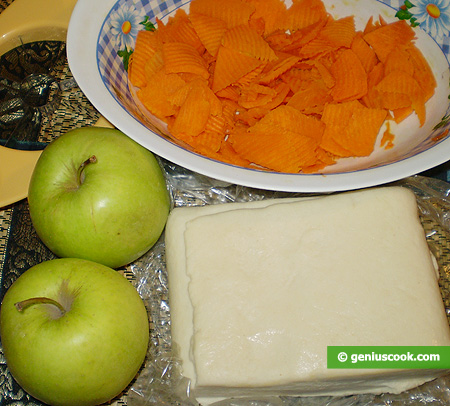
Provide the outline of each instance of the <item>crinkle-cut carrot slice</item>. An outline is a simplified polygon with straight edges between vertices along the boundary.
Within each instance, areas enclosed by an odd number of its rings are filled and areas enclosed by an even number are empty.
[[[293,67],[287,72],[281,75],[279,78],[289,85],[291,89],[294,93],[307,86],[309,82],[313,81],[322,80],[319,70],[310,64],[301,68],[297,68]]]
[[[321,146],[328,151],[340,156],[346,151],[350,151],[350,156],[367,156],[373,151],[376,139],[378,134],[387,114],[386,110],[380,109],[365,108],[360,102],[355,100],[350,102],[330,104],[326,106],[321,120],[326,124],[323,140]],[[340,152],[331,150],[333,142],[345,151]]]
[[[269,70],[263,72],[262,76],[259,80],[259,83],[268,84],[278,78],[282,74],[287,71],[299,61],[300,57],[293,55],[288,55],[281,58],[276,62],[271,64]]]
[[[346,129],[342,125],[337,125],[331,126],[327,125],[324,132],[320,146],[324,150],[333,155],[340,158],[351,157],[353,154],[348,150],[347,150],[335,141],[340,135],[340,133]]]
[[[177,134],[177,139],[183,143],[188,145],[195,152],[201,155],[208,156],[208,157],[218,153],[221,145],[222,138],[219,134],[212,132],[203,132],[196,136],[192,136],[184,133]]]
[[[145,63],[144,70],[145,74],[146,82],[150,81],[152,77],[164,67],[164,62],[163,58],[162,49],[158,49],[152,56],[148,58],[147,62]]]
[[[251,20],[263,19],[264,23],[264,36],[270,35],[272,33],[278,30],[284,30],[286,23],[286,3],[282,0],[248,0],[248,2],[254,6],[255,10],[251,17]]]
[[[262,63],[253,70],[249,72],[236,81],[237,86],[245,86],[250,84],[256,81],[257,79],[261,74],[267,65],[267,63]]]
[[[299,29],[295,31],[289,35],[289,41],[279,47],[280,50],[286,52],[294,52],[301,48],[309,42],[316,38],[327,22],[327,18],[324,18],[316,22],[303,28]]]
[[[362,33],[358,32],[353,41],[351,45],[351,48],[358,57],[365,70],[369,73],[374,67],[378,63],[378,59],[375,52],[362,37]]]
[[[395,92],[380,92],[379,95],[380,99],[381,107],[390,110],[394,110],[407,107],[412,105],[412,102],[409,96],[403,93]]]
[[[342,137],[336,140],[339,143],[345,148],[350,150],[353,154],[353,156],[368,156],[373,152],[376,140],[381,127],[385,120],[387,113],[385,110],[379,109],[366,109],[362,112],[359,112],[354,116],[345,132],[341,133],[342,136],[348,136],[343,139]]]
[[[384,68],[384,64],[380,62],[376,64],[368,74],[367,82],[369,88],[375,87],[384,78],[385,74]]]
[[[215,93],[234,83],[245,75],[258,67],[262,62],[258,59],[241,53],[233,49],[221,46],[219,49],[212,82],[212,88]]]
[[[367,93],[360,100],[364,105],[365,106],[369,108],[384,108],[383,97],[383,92],[378,91],[375,86],[371,88],[369,88]]]
[[[272,100],[277,94],[276,90],[267,86],[260,85],[255,83],[250,84],[241,88],[241,94],[238,101],[239,105],[247,109],[264,105]]]
[[[407,107],[396,109],[392,111],[394,120],[396,123],[400,123],[401,122],[411,115],[414,111],[412,107],[413,106],[409,106]]]
[[[247,25],[239,25],[228,30],[223,37],[222,44],[225,47],[236,50],[247,55],[258,59],[265,62],[273,61],[278,59],[275,53],[258,33]]]
[[[319,146],[316,150],[317,161],[314,165],[302,167],[302,173],[306,174],[315,173],[316,173],[328,166],[336,163],[336,157],[323,149]]]
[[[393,70],[384,77],[376,86],[377,90],[384,92],[393,92],[402,93],[409,96],[412,102],[417,101],[423,102],[424,98],[423,90],[421,88],[419,84],[412,76],[401,70]]]
[[[410,55],[410,59],[414,67],[414,77],[424,91],[425,100],[428,100],[434,93],[437,85],[435,77],[431,68],[427,61],[420,50],[412,43],[405,51]]]
[[[313,64],[317,69],[320,75],[323,82],[326,86],[329,89],[334,87],[336,83],[336,81],[334,77],[327,66],[319,60],[313,60],[311,61]]]
[[[205,126],[205,132],[208,133],[216,133],[222,136],[224,136],[224,132],[226,127],[226,121],[225,117],[222,116],[224,115],[215,115],[211,114]]]
[[[328,88],[324,84],[323,82],[318,81],[316,82],[311,82],[309,87],[301,90],[294,94],[287,103],[287,105],[295,108],[305,114],[321,114],[326,104],[332,102],[332,97],[330,96]]]
[[[255,9],[253,5],[244,0],[192,0],[190,4],[190,13],[196,13],[220,19],[226,22],[228,28],[244,24],[248,24],[251,15],[254,13]]]
[[[226,22],[218,18],[213,17],[195,13],[190,13],[190,20],[196,32],[202,43],[211,56],[216,56],[223,37],[227,29]]]
[[[399,20],[389,24],[380,26],[380,27],[364,35],[364,39],[374,50],[379,60],[384,63],[388,55],[394,50],[404,48],[415,38],[415,32],[405,20]]]
[[[174,92],[167,98],[168,102],[176,106],[181,107],[185,102],[187,97],[193,88],[194,87],[202,87],[208,90],[208,82],[200,77],[198,75],[195,80],[185,81],[185,85]],[[181,78],[183,76],[177,75]]]
[[[324,124],[320,121],[312,117],[307,116],[291,106],[286,106],[282,105],[271,111],[249,130],[250,132],[255,131],[260,132],[271,126],[279,129],[296,131],[303,136],[312,138],[319,142],[322,136],[324,128]]]
[[[226,121],[226,125],[228,129],[230,129],[234,127],[235,122],[236,118],[240,113],[245,111],[236,101],[228,99],[221,99],[222,107],[222,114]]]
[[[350,48],[341,53],[335,63],[331,66],[330,71],[335,79],[335,86],[331,89],[331,94],[334,100],[339,102],[359,99],[365,95],[368,89],[367,84],[367,74],[358,57]]]
[[[184,134],[195,137],[204,131],[209,118],[210,117],[211,109],[210,103],[206,99],[205,90],[203,86],[198,85],[191,88],[183,104],[182,104],[173,124],[168,130],[177,138],[180,134]]]
[[[163,44],[162,49],[165,69],[166,73],[194,73],[206,79],[208,79],[210,75],[207,69],[205,62],[195,48],[188,44],[179,42],[171,42]]]
[[[262,166],[272,170],[289,173],[298,173],[303,166],[310,166],[316,162],[315,150],[317,147],[317,142],[315,139],[301,135],[293,131],[284,129],[282,130],[276,128],[276,126],[269,126],[266,128],[261,128],[257,131],[252,132],[240,131],[236,131],[231,134],[229,138],[231,144],[238,154],[256,165]]]
[[[145,66],[147,62],[160,47],[161,45],[158,31],[152,31],[140,30],[137,35],[134,50],[130,60],[128,74],[129,79],[132,84],[137,87],[144,87],[147,82],[145,75]]]
[[[398,49],[391,52],[387,57],[384,63],[384,69],[385,75],[389,74],[392,71],[399,70],[403,71],[412,77],[414,73],[414,66],[407,51],[404,49]]]
[[[290,91],[290,87],[286,84],[283,82],[277,82],[273,87],[277,93],[275,97],[272,100],[265,104],[260,107],[268,110],[272,110],[279,106],[283,103],[286,103],[286,99]]]
[[[243,123],[247,126],[250,127],[254,125],[271,110],[261,107],[256,107],[244,111],[237,116],[236,120]]]
[[[215,154],[211,155],[211,158],[225,162],[236,166],[249,167],[251,162],[242,157],[235,151],[230,142],[223,140],[220,147],[219,151]]]
[[[298,55],[301,59],[307,59],[318,58],[323,56],[331,52],[336,49],[333,45],[328,42],[328,40],[320,38],[315,38],[300,49],[294,54]]]
[[[378,17],[378,20],[375,21],[373,16],[370,16],[363,30],[363,34],[366,34],[377,29],[378,28],[384,25],[387,25],[387,23],[380,14]]]
[[[306,27],[319,21],[327,17],[327,12],[324,5],[321,0],[294,0],[292,5],[288,8],[287,13],[287,24],[286,29],[292,32],[299,29]]]
[[[343,103],[328,103],[325,107],[321,120],[327,127],[343,125],[346,126],[350,120],[355,111],[361,108],[359,100],[352,101]]]
[[[142,88],[137,91],[137,95],[139,99],[143,104],[152,114],[161,119],[163,119],[174,114],[178,111],[178,106],[173,105],[168,102],[168,98],[174,93],[185,85],[185,83],[177,74],[166,74],[163,68],[158,73],[154,75],[146,87]]]
[[[356,34],[354,18],[353,16],[348,16],[336,20],[330,17],[327,22],[323,29],[319,33],[317,37],[325,40],[334,47],[337,48],[341,47],[350,48],[351,45]]]
[[[248,26],[256,32],[262,37],[264,37],[265,23],[263,19],[261,18],[250,18],[248,25]]]
[[[291,35],[285,31],[283,30],[277,30],[264,38],[265,40],[274,51],[280,51],[291,44]]]
[[[178,9],[173,17],[170,17],[166,24],[158,24],[158,30],[160,34],[161,40],[163,43],[172,42],[182,42],[188,44],[197,49],[198,53],[203,53],[205,48],[202,42],[193,26],[191,21],[184,9]]]
[[[240,94],[240,91],[238,87],[231,85],[230,85],[216,92],[217,97],[221,99],[227,99],[232,100],[237,102],[239,98]]]

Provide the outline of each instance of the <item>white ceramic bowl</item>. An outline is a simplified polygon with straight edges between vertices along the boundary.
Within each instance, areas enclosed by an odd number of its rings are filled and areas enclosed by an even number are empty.
[[[133,50],[135,35],[146,15],[154,23],[156,17],[164,21],[180,7],[189,10],[189,1],[165,0],[136,0],[132,2],[124,0],[105,0],[101,1],[79,0],[76,5],[69,24],[67,43],[69,66],[80,88],[104,117],[119,129],[139,143],[161,157],[194,171],[213,178],[246,186],[272,190],[300,192],[325,192],[355,189],[388,183],[432,168],[450,159],[450,137],[446,136],[449,125],[449,112],[450,76],[448,60],[448,44],[444,43],[449,34],[450,9],[447,0],[436,0],[435,4],[441,13],[440,17],[434,18],[427,13],[426,1],[416,0],[414,8],[410,9],[420,26],[416,28],[417,36],[416,44],[425,56],[434,72],[438,84],[435,94],[427,103],[427,122],[420,129],[418,119],[414,114],[397,126],[391,125],[391,130],[395,135],[395,145],[393,149],[378,148],[368,157],[342,159],[318,174],[285,174],[238,167],[209,159],[194,153],[171,141],[150,124],[140,112],[129,92],[127,78],[122,59],[117,53],[126,45]],[[324,0],[327,10],[335,17],[354,15],[357,29],[362,30],[370,16],[377,18],[380,14],[387,22],[396,21],[395,14],[403,3],[398,2],[398,7],[393,8],[377,0]],[[125,18],[131,22],[132,29],[129,35],[121,36],[113,26]],[[382,0],[391,4],[396,0]]]

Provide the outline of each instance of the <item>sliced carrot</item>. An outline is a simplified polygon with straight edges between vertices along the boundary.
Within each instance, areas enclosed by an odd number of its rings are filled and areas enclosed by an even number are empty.
[[[324,5],[321,0],[294,0],[287,13],[287,25],[285,28],[291,31],[295,31],[306,27],[319,21],[327,17],[327,13]]]
[[[272,82],[285,72],[291,68],[298,62],[300,58],[294,55],[285,55],[284,57],[280,58],[275,62],[269,65],[269,70],[262,72],[262,77],[259,78],[259,82],[263,84],[268,84]]]
[[[325,108],[322,119],[326,125],[326,128],[321,146],[330,152],[335,153],[330,146],[333,142],[344,151],[348,151],[349,155],[336,154],[343,156],[367,156],[373,151],[374,145],[380,129],[386,117],[386,111],[381,109],[373,109],[364,107],[361,103],[355,100],[350,102],[335,104],[328,104]]]
[[[175,42],[182,42],[188,44],[197,49],[200,54],[204,51],[204,46],[192,24],[191,20],[183,9],[178,9],[173,17],[169,18],[167,24],[158,24],[158,30],[162,43]]]
[[[226,22],[220,19],[195,13],[190,13],[190,19],[195,30],[202,43],[208,52],[214,57],[216,56],[223,37],[227,30],[227,26]]]
[[[162,49],[165,73],[194,73],[208,80],[210,74],[208,71],[205,63],[196,49],[189,44],[178,42],[163,43]]]
[[[384,63],[384,74],[386,75],[393,71],[398,70],[403,71],[412,77],[414,74],[414,65],[410,58],[409,54],[406,49],[397,49],[388,54]]]
[[[311,24],[297,30],[292,33],[285,42],[279,49],[285,52],[291,52],[295,53],[302,47],[311,41],[316,38],[325,25],[328,20],[326,17]],[[268,38],[269,42],[270,44],[270,38]]]
[[[351,45],[356,34],[355,25],[353,16],[349,16],[336,20],[330,17],[327,23],[319,33],[318,37],[327,41],[328,43],[337,48],[341,47],[350,48]]]
[[[254,164],[273,170],[290,173],[298,173],[302,167],[311,165],[316,162],[315,150],[317,146],[317,141],[312,138],[300,135],[294,131],[286,130],[281,131],[275,127],[268,127],[257,131],[247,132],[241,131],[233,133],[230,137],[231,144],[238,154],[246,158]]]
[[[265,62],[274,61],[278,59],[275,53],[259,34],[247,25],[239,25],[229,29],[225,34],[222,43],[223,46],[237,51]]]
[[[409,24],[404,20],[399,20],[390,24],[380,26],[380,27],[371,31],[364,35],[364,38],[367,42],[374,50],[379,60],[384,63],[386,61],[387,57],[392,51],[406,47],[415,37],[415,33]]]
[[[221,90],[234,83],[248,73],[255,69],[263,63],[257,58],[243,54],[233,49],[227,47],[221,46],[218,52],[215,70],[212,84],[212,88],[214,92]]]
[[[149,57],[148,58],[146,62],[144,67],[144,71],[146,83],[151,80],[152,77],[158,72],[162,69],[164,68],[164,62],[162,48],[160,48]],[[141,87],[143,86],[138,86]]]
[[[401,70],[394,70],[385,76],[376,87],[377,90],[384,93],[399,93],[405,95],[409,98],[411,105],[418,115],[421,127],[425,121],[425,96],[422,89],[416,80],[405,72]],[[408,107],[406,106],[398,106],[401,107]]]
[[[309,86],[299,91],[293,95],[287,103],[287,105],[293,107],[297,109],[305,114],[321,114],[326,104],[333,101],[328,89],[323,82],[311,82]]]
[[[147,62],[160,48],[161,44],[158,31],[149,31],[143,30],[138,32],[134,50],[129,64],[128,77],[132,84],[137,87],[144,87],[147,83],[145,72],[145,66]]]
[[[362,33],[358,33],[354,38],[351,47],[353,51],[358,57],[365,70],[369,73],[375,66],[379,62],[375,52],[362,37]]]
[[[146,87],[142,88],[137,91],[137,95],[140,100],[149,111],[157,117],[163,119],[176,113],[178,109],[178,106],[168,103],[168,98],[173,94],[184,86],[185,86],[185,82],[176,74],[166,74],[163,68],[159,72],[154,75]]]
[[[251,15],[254,13],[255,9],[253,5],[244,0],[192,0],[190,4],[190,13],[202,14],[211,17],[223,20],[227,25],[228,29],[240,25],[248,24]]]
[[[264,36],[267,36],[276,31],[285,29],[287,23],[286,22],[287,13],[286,6],[284,0],[247,0],[254,6],[255,10],[251,16],[251,20],[263,20],[264,24]]]
[[[367,92],[367,74],[358,57],[351,49],[349,49],[342,52],[334,64],[331,66],[330,71],[335,80],[335,86],[331,89],[331,94],[334,100],[342,102],[345,101],[356,100],[364,96]]]
[[[434,93],[437,84],[432,70],[430,66],[418,48],[414,44],[410,44],[406,51],[410,56],[410,60],[414,67],[414,77],[424,91],[425,100],[428,100]]]

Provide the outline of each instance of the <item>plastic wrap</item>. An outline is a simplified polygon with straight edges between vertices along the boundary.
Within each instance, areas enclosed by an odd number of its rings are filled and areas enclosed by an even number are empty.
[[[151,341],[147,358],[144,367],[128,392],[127,401],[128,406],[163,405],[197,406],[198,402],[190,393],[189,380],[180,375],[180,363],[171,353],[170,309],[165,259],[164,233],[155,246],[145,255],[128,268],[133,275],[135,285],[148,308],[151,325]],[[430,248],[437,260],[439,266],[441,292],[450,323],[450,184],[431,178],[416,176],[390,184],[410,188],[416,195],[421,219]],[[360,395],[340,397],[275,397],[252,399],[226,399],[215,402],[214,406],[353,406],[406,405],[450,405],[450,374],[399,395],[386,394],[380,395]],[[298,193],[294,194],[253,189],[217,181],[181,168],[162,160],[162,163],[172,198],[172,207],[185,206],[195,206],[267,199],[279,197],[302,196]]]

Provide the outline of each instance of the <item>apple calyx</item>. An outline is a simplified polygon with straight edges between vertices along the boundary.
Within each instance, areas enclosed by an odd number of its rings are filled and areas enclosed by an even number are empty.
[[[78,185],[80,186],[84,181],[84,169],[87,165],[98,162],[97,161],[97,159],[95,155],[93,155],[91,156],[83,162],[81,164],[78,169]]]
[[[52,318],[56,319],[62,317],[66,313],[66,309],[57,301],[53,299],[45,297],[37,297],[33,298],[27,299],[21,301],[14,304],[17,310],[21,312],[30,306],[38,304],[42,304],[51,305],[52,309]]]

